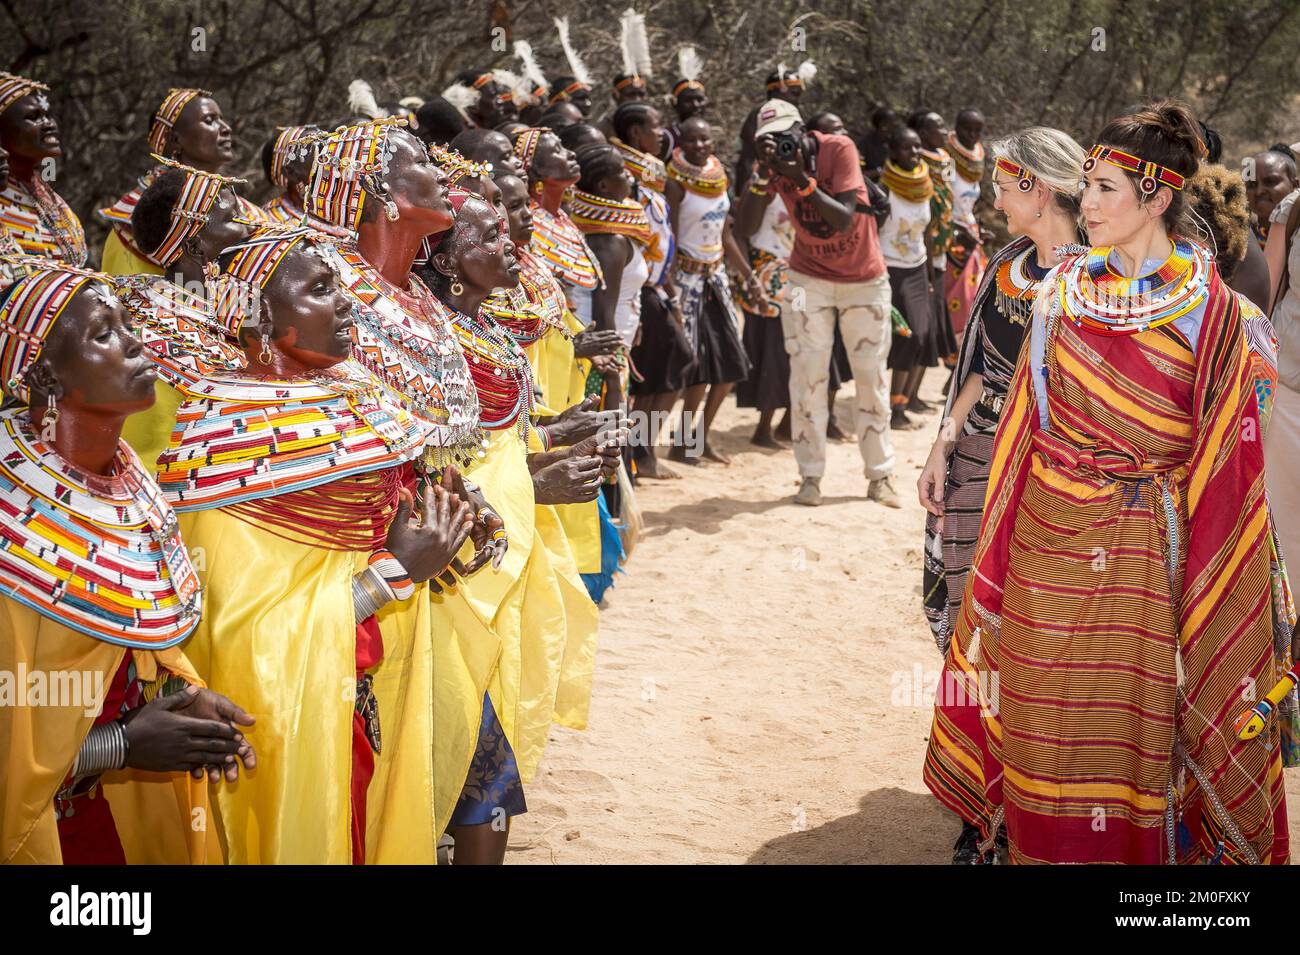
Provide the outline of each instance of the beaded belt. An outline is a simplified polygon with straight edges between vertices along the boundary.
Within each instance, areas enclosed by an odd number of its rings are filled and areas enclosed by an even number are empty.
[[[1006,394],[998,394],[986,388],[982,393],[980,400],[980,404],[982,404],[996,415],[1000,415],[1007,399]]]
[[[710,274],[718,269],[721,263],[721,258],[709,261],[694,258],[678,250],[674,253],[673,262],[674,268],[689,274]]]

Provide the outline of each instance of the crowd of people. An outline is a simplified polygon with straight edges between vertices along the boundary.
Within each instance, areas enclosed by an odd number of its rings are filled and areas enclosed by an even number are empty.
[[[0,859],[6,862],[434,863],[448,843],[455,863],[500,863],[553,726],[586,727],[601,602],[638,540],[637,487],[728,456],[710,430],[728,395],[757,414],[753,444],[793,451],[799,505],[819,506],[829,440],[857,440],[868,502],[901,508],[891,432],[933,426],[939,432],[916,487],[924,510],[924,610],[945,663],[923,770],[927,785],[963,822],[953,862],[1287,862],[1282,768],[1299,760],[1291,637],[1295,618],[1282,555],[1300,549],[1300,492],[1286,482],[1285,457],[1300,444],[1300,300],[1296,156],[1283,146],[1250,158],[1248,181],[1219,164],[1220,138],[1177,102],[1147,103],[1105,125],[1088,151],[1059,129],[1023,128],[985,145],[982,112],[875,109],[855,137],[836,114],[800,112],[813,64],[773,70],[724,160],[696,50],[683,47],[667,98],[652,96],[643,19],[629,11],[607,106],[560,20],[568,74],[545,77],[525,40],[515,44],[520,69],[468,69],[438,95],[378,97],[360,80],[348,88],[348,116],[277,128],[260,155],[273,198],[259,206],[227,171],[236,157],[218,94],[193,87],[166,91],[148,128],[149,172],[99,215],[110,229],[95,271],[81,224],[44,174],[63,146],[42,82],[0,73],[0,385],[0,671],[91,674],[101,705],[0,706]],[[941,369],[944,408],[920,397],[927,369]],[[852,422],[836,421],[836,392],[853,380]]]

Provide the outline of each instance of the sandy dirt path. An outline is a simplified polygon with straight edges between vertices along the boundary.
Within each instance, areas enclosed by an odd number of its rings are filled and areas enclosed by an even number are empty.
[[[514,826],[508,863],[945,863],[960,825],[925,789],[920,774],[940,660],[920,608],[923,513],[913,488],[936,428],[934,415],[919,432],[894,432],[901,511],[868,502],[856,444],[830,444],[822,507],[804,508],[791,502],[797,478],[792,453],[760,450],[747,443],[756,414],[727,402],[715,427],[733,464],[690,467],[679,482],[643,482],[637,494],[647,524],[644,536],[604,609],[589,728],[583,733],[555,727],[540,771],[527,793],[529,812]],[[1293,845],[1300,845],[1300,774],[1287,772]],[[932,371],[924,394],[937,402],[941,375]],[[851,421],[848,400],[840,400],[840,421]]]

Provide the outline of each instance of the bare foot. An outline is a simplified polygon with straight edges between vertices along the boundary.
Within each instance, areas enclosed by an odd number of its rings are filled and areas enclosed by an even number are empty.
[[[792,440],[792,428],[789,414],[787,413],[777,425],[773,433],[777,440],[788,442]]]
[[[642,461],[638,461],[637,476],[653,480],[665,480],[680,479],[680,474],[658,460],[657,455],[652,454]]]
[[[699,459],[696,457],[687,457],[685,446],[675,445],[671,447],[668,455],[669,459],[674,462],[694,466],[699,465]]]
[[[760,433],[756,431],[750,440],[750,443],[760,447],[776,450],[784,450],[785,446],[777,440],[770,431],[764,431]]]
[[[706,441],[702,457],[723,465],[728,465],[731,463],[729,457],[716,449]]]
[[[927,414],[931,413],[935,410],[935,406],[926,401],[917,397],[912,397],[907,406],[907,411],[917,414]]]

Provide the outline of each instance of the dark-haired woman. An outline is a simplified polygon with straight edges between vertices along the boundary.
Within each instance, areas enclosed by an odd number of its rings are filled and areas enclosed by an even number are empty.
[[[495,176],[500,189],[519,270],[519,287],[510,294],[522,298],[528,305],[529,316],[521,321],[502,320],[528,356],[534,375],[539,410],[551,414],[564,414],[567,409],[591,410],[599,397],[585,394],[590,364],[575,357],[575,342],[598,335],[621,344],[616,332],[583,332],[581,322],[571,313],[562,287],[546,265],[529,251],[534,223],[526,184],[517,176],[506,174]],[[587,575],[603,575],[602,530],[599,501],[555,505],[556,514],[564,529],[576,570],[586,582]],[[618,370],[612,354],[602,354],[589,360],[612,372]]]
[[[889,271],[893,307],[903,316],[909,334],[893,336],[886,366],[891,370],[891,429],[912,431],[920,425],[907,415],[910,400],[916,395],[927,367],[936,367],[939,362],[939,336],[933,286],[940,279],[933,270],[926,234],[932,220],[933,180],[927,164],[921,159],[921,143],[916,131],[901,125],[889,137],[889,155],[879,180],[890,196],[890,214],[880,228],[881,251]]]
[[[588,602],[581,620],[570,613],[582,591],[564,585],[544,536],[549,532],[564,537],[553,512],[537,506],[593,500],[603,479],[617,467],[617,450],[598,456],[596,435],[562,449],[528,454],[534,408],[532,371],[526,355],[493,312],[502,306],[484,307],[493,290],[514,288],[520,273],[506,222],[480,197],[454,190],[450,198],[457,214],[454,226],[440,237],[423,272],[433,292],[449,310],[481,398],[482,425],[489,436],[485,458],[472,474],[501,505],[512,536],[511,547],[498,572],[478,579],[497,588],[488,613],[501,639],[501,654],[486,713],[500,713],[494,747],[480,746],[464,792],[449,823],[459,853],[471,845],[485,856],[481,861],[502,862],[509,830],[500,821],[525,810],[520,780],[530,782],[537,769],[554,716],[568,652],[593,659],[596,624],[594,607]]]
[[[575,224],[582,230],[606,280],[604,287],[593,290],[584,307],[579,307],[578,314],[585,324],[599,330],[613,330],[618,333],[624,347],[630,349],[637,333],[640,317],[641,288],[649,278],[649,258],[662,255],[643,206],[631,196],[632,182],[624,167],[623,155],[611,145],[594,145],[583,150],[578,154],[581,176],[573,191],[569,212]]]
[[[0,501],[5,513],[5,546],[0,552],[0,671],[44,676],[63,691],[48,697],[22,677],[0,712],[0,864],[93,864],[221,862],[213,829],[191,824],[208,813],[205,779],[237,781],[240,759],[252,770],[256,759],[242,732],[255,721],[227,699],[205,688],[180,647],[199,624],[203,602],[199,577],[151,473],[119,438],[125,416],[153,402],[153,368],[104,275],[33,257],[0,300],[0,380],[11,407],[0,415]]]
[[[360,864],[366,862],[430,862],[433,858],[430,714],[433,705],[427,621],[408,614],[399,633],[384,614],[414,598],[417,586],[445,570],[468,535],[473,518],[468,504],[438,485],[416,495],[409,463],[421,453],[427,430],[386,392],[381,382],[352,361],[352,309],[319,245],[321,233],[307,228],[262,230],[223,251],[213,293],[216,310],[246,354],[246,368],[205,377],[186,387],[170,443],[158,461],[159,484],[195,544],[213,556],[203,577],[208,612],[190,644],[196,670],[214,684],[238,688],[259,718],[262,771],[237,789],[217,794],[219,824],[231,864]],[[381,686],[390,667],[405,672],[397,686]]]
[[[694,351],[685,331],[685,320],[680,311],[680,294],[672,279],[672,265],[676,244],[666,192],[667,167],[656,155],[664,134],[660,112],[646,101],[620,105],[613,118],[615,136],[610,143],[622,153],[624,165],[633,181],[634,196],[642,205],[657,240],[657,254],[650,259],[648,280],[642,289],[640,334],[630,356],[640,376],[631,383],[634,410],[650,426],[631,450],[639,478],[672,479],[679,475],[660,460],[656,454],[660,424],[670,414],[694,364]]]
[[[157,399],[150,408],[129,418],[122,436],[151,469],[170,436],[181,394],[180,388],[203,374],[233,370],[242,366],[242,353],[227,340],[205,291],[205,268],[224,248],[246,238],[250,228],[239,219],[240,205],[233,188],[236,180],[171,163],[145,188],[132,214],[133,240],[171,275],[143,273],[118,277],[114,285],[139,326],[140,334],[158,368]]]
[[[955,230],[953,219],[955,183],[955,164],[947,149],[949,131],[943,118],[933,111],[918,110],[909,119],[908,126],[915,130],[921,141],[921,155],[930,174],[934,188],[931,197],[931,216],[926,235],[933,270],[932,289],[933,306],[937,323],[935,331],[937,354],[950,368],[956,357],[957,343],[944,290],[944,274],[948,264],[948,251],[954,242]],[[907,410],[918,413],[926,413],[934,410],[931,405],[919,397],[920,378],[915,378],[913,391],[908,396]]]
[[[973,798],[986,849],[1005,821],[1011,862],[1287,863],[1289,852],[1278,723],[1246,743],[1233,730],[1247,687],[1266,694],[1290,663],[1289,646],[1275,647],[1275,635],[1289,637],[1292,621],[1275,593],[1253,365],[1240,303],[1222,281],[1207,250],[1186,238],[1184,182],[1196,172],[1203,145],[1196,123],[1182,104],[1159,102],[1106,124],[1086,161],[1082,208],[1092,248],[1066,258],[1044,281],[995,439],[985,515],[953,638],[973,667],[994,770]]]
[[[708,438],[708,431],[720,406],[734,384],[748,376],[749,365],[739,334],[739,321],[725,275],[723,231],[727,228],[730,203],[726,171],[714,153],[711,127],[697,115],[681,124],[681,147],[675,151],[668,165],[667,194],[677,246],[673,267],[673,281],[681,291],[680,306],[695,353],[695,363],[683,396],[683,409],[679,435],[670,459],[686,463],[697,464],[686,448],[699,448],[701,456],[725,465],[730,461]],[[698,423],[693,419],[702,401],[705,407]]]
[[[607,144],[606,136],[596,126],[585,123],[578,123],[566,127],[558,131],[557,135],[564,147],[575,154],[589,147]]]
[[[353,304],[354,359],[380,378],[427,430],[426,447],[415,469],[424,483],[447,479],[449,465],[473,466],[486,456],[479,399],[465,354],[459,346],[447,309],[411,269],[426,240],[449,229],[453,221],[445,173],[420,141],[393,120],[377,120],[336,130],[317,143],[317,160],[307,195],[308,212],[357,235],[329,252],[341,285]],[[433,639],[434,702],[433,769],[435,839],[441,835],[467,785],[467,773],[483,743],[491,743],[494,717],[484,703],[502,645],[496,615],[503,589],[496,570],[507,567],[510,534],[496,508],[506,506],[486,497],[469,481],[452,482],[454,490],[474,503],[473,558],[453,565],[454,577],[440,578],[418,592],[415,611],[426,615]],[[475,858],[467,848],[459,861]]]
[[[231,129],[212,94],[204,90],[185,88],[170,90],[151,118],[148,139],[149,152],[198,170],[217,174],[230,165],[234,157]],[[134,187],[111,206],[99,210],[99,215],[112,229],[105,242],[101,269],[110,275],[163,274],[165,265],[138,246],[132,233],[132,214],[143,192],[162,170],[156,164]],[[267,218],[260,208],[246,199],[236,196],[240,216],[252,222],[262,222]]]
[[[85,237],[81,223],[67,204],[47,183],[55,171],[54,163],[63,157],[58,125],[49,111],[48,87],[43,84],[7,73],[0,73],[0,151],[7,153],[8,178],[0,192],[0,232],[13,239],[24,254],[53,259],[77,267],[85,265],[87,253]]]
[[[307,225],[340,238],[346,237],[346,232],[316,217],[308,215],[305,210],[304,194],[310,180],[315,149],[310,140],[322,132],[317,126],[282,126],[265,145],[262,152],[263,170],[268,181],[280,190],[280,194],[267,202],[262,208],[269,223],[293,227]]]

